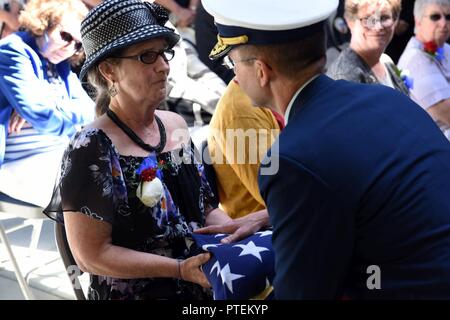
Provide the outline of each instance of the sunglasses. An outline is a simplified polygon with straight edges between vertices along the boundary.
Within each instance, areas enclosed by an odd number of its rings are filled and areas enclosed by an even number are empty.
[[[128,59],[132,59],[137,60],[145,64],[151,64],[155,63],[158,57],[160,56],[167,62],[173,59],[175,52],[173,49],[165,49],[158,51],[154,51],[152,50],[146,51],[138,55],[128,56],[116,56],[112,58]]]
[[[450,20],[450,14],[442,15],[438,13],[434,13],[436,14],[431,14],[429,17],[430,20],[436,22],[440,20],[443,16],[448,23]]]
[[[69,32],[64,31],[60,31],[60,36],[62,40],[68,43],[74,42],[74,47],[76,51],[76,52],[80,52],[82,49],[82,43],[74,38]]]

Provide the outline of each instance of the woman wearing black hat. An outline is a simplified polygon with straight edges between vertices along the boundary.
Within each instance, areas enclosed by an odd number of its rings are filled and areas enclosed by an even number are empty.
[[[87,58],[80,75],[82,79],[86,76],[97,89],[97,119],[74,138],[63,159],[61,179],[46,213],[60,222],[64,221],[70,246],[79,267],[91,274],[89,299],[207,299],[209,283],[199,267],[209,259],[208,254],[195,255],[190,252],[191,232],[202,225],[230,219],[212,202],[213,195],[204,177],[202,167],[195,158],[186,123],[179,115],[156,109],[166,96],[166,82],[169,70],[168,62],[173,56],[172,48],[180,37],[164,26],[167,19],[166,12],[160,6],[137,0],[107,0],[92,10],[81,25],[82,39]]]

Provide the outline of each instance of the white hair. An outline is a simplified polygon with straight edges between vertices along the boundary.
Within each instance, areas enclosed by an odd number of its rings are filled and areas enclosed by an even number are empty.
[[[414,15],[415,19],[421,19],[423,16],[425,12],[426,7],[429,5],[433,5],[433,4],[441,6],[450,6],[450,0],[416,0],[414,6]]]

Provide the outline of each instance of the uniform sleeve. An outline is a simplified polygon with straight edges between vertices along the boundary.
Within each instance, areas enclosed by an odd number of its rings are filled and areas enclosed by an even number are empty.
[[[273,246],[275,254],[276,277],[274,283],[275,295],[277,299],[334,299],[339,295],[352,254],[354,233],[353,228],[353,217],[345,209],[333,190],[316,175],[301,164],[288,158],[273,156],[271,160],[279,163],[277,174],[260,175],[259,182],[262,195],[267,205],[271,223],[274,227],[273,240]]]
[[[44,212],[49,215],[55,212],[60,215],[66,211],[80,212],[95,219],[113,223],[114,198],[113,172],[119,172],[113,166],[107,146],[98,135],[90,135],[82,131],[81,134],[77,134],[66,151],[62,160],[61,177],[50,203]]]
[[[73,101],[68,101],[69,106],[65,106],[64,103],[57,103],[54,98],[49,92],[49,87],[46,82],[38,77],[39,71],[39,66],[36,62],[37,57],[33,52],[29,52],[24,48],[16,49],[6,45],[0,50],[0,89],[12,108],[16,111],[37,130],[41,132],[57,135],[71,135],[77,130],[73,125],[82,124],[93,119],[93,109],[88,115],[84,110],[93,107],[92,101],[87,100],[85,96],[80,100],[82,94],[80,93],[81,85],[77,89],[74,83],[73,75],[71,76],[70,83],[74,88]],[[87,102],[90,105],[83,105]]]

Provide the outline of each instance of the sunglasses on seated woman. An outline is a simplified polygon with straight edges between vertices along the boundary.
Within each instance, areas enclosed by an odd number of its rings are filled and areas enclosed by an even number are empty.
[[[74,41],[74,47],[76,51],[76,52],[80,52],[83,48],[82,47],[82,43],[74,38],[69,32],[64,31],[60,31],[60,36],[62,40],[68,43],[72,43],[70,42]]]
[[[450,20],[450,14],[442,15],[438,13],[433,14],[429,15],[429,18],[430,20],[435,22],[441,20],[441,19],[443,16],[448,23]]]
[[[162,49],[164,50],[157,51],[149,50],[142,53],[138,55],[128,56],[115,56],[112,58],[127,59],[132,59],[137,60],[145,64],[151,64],[155,63],[158,57],[159,56],[160,56],[167,62],[173,59],[175,52],[173,49]]]

